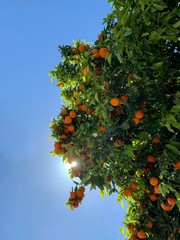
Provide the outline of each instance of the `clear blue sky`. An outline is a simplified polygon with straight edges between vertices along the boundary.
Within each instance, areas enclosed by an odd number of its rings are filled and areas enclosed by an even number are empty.
[[[0,239],[5,240],[100,240],[112,240],[125,239],[118,233],[122,225],[124,213],[120,205],[116,204],[116,196],[109,196],[104,200],[100,199],[99,191],[87,192],[82,206],[71,212],[64,204],[68,198],[70,189],[73,185],[60,158],[51,156],[49,152],[53,147],[53,141],[47,140],[50,133],[48,125],[59,112],[61,105],[61,101],[58,90],[55,84],[51,83],[48,74],[61,59],[57,48],[59,44],[72,44],[72,40],[83,39],[93,42],[102,28],[102,20],[110,10],[110,5],[104,0],[99,1],[95,0],[86,1],[82,0],[71,1],[67,0],[0,0],[0,91],[0,124],[1,128],[0,135],[0,233]]]

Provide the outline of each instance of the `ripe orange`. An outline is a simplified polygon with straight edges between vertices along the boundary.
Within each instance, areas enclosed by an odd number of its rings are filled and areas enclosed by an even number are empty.
[[[81,44],[78,49],[81,53],[82,52],[86,49],[86,45],[85,44]]]
[[[86,106],[88,105],[84,104],[81,106],[81,109],[82,111],[86,111],[88,107]]]
[[[124,195],[128,197],[132,195],[132,191],[134,191],[130,188],[124,188],[123,193],[124,191]]]
[[[128,237],[128,240],[135,240],[137,239],[133,236],[132,235],[129,239]]]
[[[108,49],[106,47],[102,47],[101,49],[100,47],[99,54],[101,58],[105,58],[108,52]]]
[[[120,100],[117,98],[111,98],[110,103],[112,106],[116,106],[120,105]]]
[[[84,85],[82,84],[81,84],[77,87],[81,90],[84,89]]]
[[[156,162],[156,158],[152,155],[148,155],[147,157],[147,161],[150,163],[155,163]]]
[[[168,204],[172,206],[173,205],[177,202],[177,199],[173,197],[168,197],[167,200]]]
[[[149,195],[150,200],[152,201],[156,201],[157,200],[157,196],[156,195],[152,193],[152,194]]]
[[[75,111],[71,111],[69,114],[70,117],[72,118],[76,118],[77,115]]]
[[[104,132],[105,131],[105,127],[101,125],[99,128],[100,133],[101,132]]]
[[[66,116],[64,120],[64,124],[70,124],[72,122],[72,118],[70,116]]]
[[[127,226],[127,229],[132,232],[133,229],[134,231],[134,227],[135,227],[133,223],[129,223]]]
[[[79,190],[77,190],[76,193],[79,198],[83,198],[85,195],[83,191]]]
[[[161,205],[162,209],[166,211],[170,211],[171,210],[171,206],[169,204],[167,205],[163,202],[159,205]]]
[[[137,235],[139,239],[143,239],[146,238],[146,234],[144,230],[140,230],[142,231],[138,231]]]
[[[61,110],[61,114],[63,115],[67,115],[68,112],[67,109],[66,110],[65,108]]]
[[[133,73],[128,73],[128,76],[132,81],[133,77]]]
[[[153,226],[153,222],[150,220],[149,219],[147,225],[150,230]]]
[[[139,119],[142,119],[144,116],[144,114],[142,110],[136,110],[135,113],[135,117]]]
[[[61,149],[57,148],[55,148],[55,152],[57,156],[58,155],[61,153]]]
[[[149,181],[152,186],[154,186],[158,185],[159,181],[158,178],[154,177],[151,177]]]
[[[73,130],[74,132],[75,127],[73,125],[69,125],[71,126],[68,126],[68,131],[72,132]]]
[[[66,139],[68,137],[64,134],[62,134],[61,137],[61,139]]]
[[[92,55],[96,58],[99,58],[100,57],[99,52],[100,51],[96,48],[95,47],[92,51]]]
[[[79,191],[85,192],[85,187],[81,186],[79,187]]]
[[[102,34],[101,33],[97,35],[97,38],[100,39],[102,38]]]
[[[73,47],[72,52],[77,55],[79,52],[75,47],[74,49]]]
[[[138,186],[137,183],[133,182],[130,183],[130,188],[134,190],[137,190]]]
[[[152,141],[156,144],[160,143],[160,138],[156,136],[157,137],[153,137]]]
[[[70,163],[70,164],[74,161],[76,161],[76,157],[75,156],[71,156],[69,157],[68,158],[68,163]]]
[[[77,100],[76,98],[75,104],[77,105],[81,104],[81,100],[78,98]]]
[[[87,50],[87,52],[90,48],[91,47],[87,44],[86,46],[85,44],[85,50]]]
[[[55,142],[54,145],[55,149],[60,149],[61,147],[61,143],[59,142]]]
[[[75,199],[76,197],[76,192],[70,192],[70,196],[69,200]]]
[[[92,109],[88,109],[87,112],[88,115],[90,115],[94,112],[93,111]]]
[[[121,100],[124,102],[128,102],[128,97],[124,95],[122,97],[121,95]]]
[[[162,192],[160,190],[158,185],[154,186],[154,192],[157,194],[162,194]]]
[[[140,120],[138,118],[134,117],[131,119],[137,124],[135,125],[139,124]]]
[[[86,76],[88,73],[89,72],[87,68],[85,67],[82,72],[84,72],[82,73]]]
[[[176,162],[174,165],[175,169],[179,169],[180,171],[180,161]]]

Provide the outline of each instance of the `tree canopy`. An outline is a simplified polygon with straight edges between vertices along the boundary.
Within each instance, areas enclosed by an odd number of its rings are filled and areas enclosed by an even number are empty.
[[[89,185],[91,189],[99,188],[102,195],[117,192],[119,204],[124,199],[128,202],[128,208],[124,221],[125,227],[123,232],[129,240],[138,239],[150,239],[177,240],[180,235],[180,145],[179,141],[180,117],[180,100],[178,67],[179,57],[179,44],[178,40],[180,23],[179,18],[178,2],[174,0],[108,0],[112,5],[112,12],[103,21],[103,28],[94,43],[77,40],[72,45],[58,46],[63,59],[50,73],[52,79],[56,78],[61,97],[64,101],[61,111],[56,118],[52,120],[50,126],[55,143],[51,154],[62,157],[64,162],[71,164],[69,173],[75,185],[70,194],[67,204],[71,209],[78,207],[84,197],[85,187]]]

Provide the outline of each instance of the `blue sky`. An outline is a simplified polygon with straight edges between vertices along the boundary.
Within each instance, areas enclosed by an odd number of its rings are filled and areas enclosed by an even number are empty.
[[[0,106],[1,111],[0,124],[1,128],[0,149],[0,239],[5,240],[91,240],[112,240],[124,239],[119,233],[123,221],[124,213],[120,205],[116,204],[116,195],[101,199],[98,191],[86,191],[86,196],[81,207],[71,212],[64,204],[68,198],[72,183],[60,158],[51,156],[49,152],[53,147],[53,141],[47,140],[50,133],[48,125],[58,113],[61,107],[61,100],[55,83],[51,83],[48,74],[60,60],[58,49],[58,44],[72,44],[72,40],[83,39],[93,42],[102,28],[102,20],[111,9],[107,2],[94,0],[88,1],[78,0],[74,1],[64,0],[54,0],[50,1],[42,0],[0,0],[0,7],[0,79],[1,83]]]

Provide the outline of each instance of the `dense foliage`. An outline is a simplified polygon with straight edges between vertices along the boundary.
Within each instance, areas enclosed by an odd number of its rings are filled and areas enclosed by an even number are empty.
[[[63,161],[73,165],[69,171],[75,185],[71,192],[67,204],[73,209],[79,206],[84,196],[85,186],[90,185],[91,189],[99,188],[102,193],[110,194],[118,192],[118,203],[125,199],[129,205],[124,221],[125,225],[124,234],[131,240],[135,239],[164,240],[175,240],[180,238],[180,145],[179,141],[180,117],[180,92],[178,92],[179,29],[180,25],[178,7],[178,2],[174,0],[109,0],[113,7],[112,11],[104,20],[104,28],[95,42],[91,44],[84,41],[75,41],[73,46],[60,46],[59,48],[64,60],[54,68],[56,69],[49,74],[57,79],[57,85],[60,89],[60,94],[64,101],[61,111],[50,125],[52,136],[55,140],[53,155],[62,157]]]

